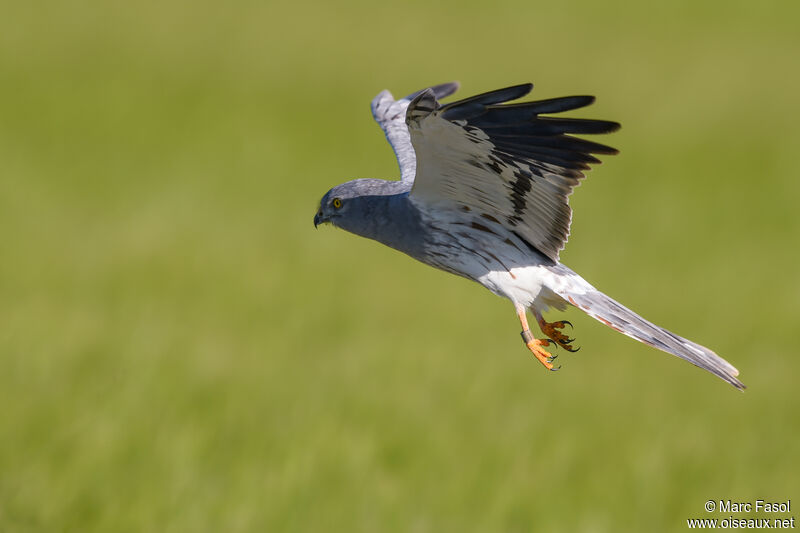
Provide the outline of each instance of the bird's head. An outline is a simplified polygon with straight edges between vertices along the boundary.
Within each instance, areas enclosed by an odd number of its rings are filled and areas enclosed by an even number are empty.
[[[335,226],[345,217],[352,208],[352,199],[358,196],[351,185],[352,181],[332,188],[320,199],[320,204],[314,219],[315,228],[320,225],[329,223]]]
[[[380,197],[384,198],[397,190],[400,183],[374,179],[357,179],[336,186],[329,190],[322,198],[314,220],[315,227],[319,225],[328,223],[355,233],[359,233],[356,229],[364,224],[364,219],[369,218],[373,215],[376,207],[376,201]]]

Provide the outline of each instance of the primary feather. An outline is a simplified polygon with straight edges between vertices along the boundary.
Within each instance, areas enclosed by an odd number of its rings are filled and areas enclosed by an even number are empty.
[[[514,104],[500,104],[524,96],[533,88],[531,83],[494,91],[441,106],[433,90],[420,92],[408,105],[406,121],[417,160],[412,198],[427,203],[447,200],[481,210],[500,220],[547,257],[556,262],[568,238],[571,214],[567,199],[592,163],[600,163],[591,153],[616,154],[613,148],[572,137],[572,133],[609,133],[619,128],[619,124],[607,121],[541,117],[542,113],[552,113],[580,108],[593,102],[593,97],[577,96]]]

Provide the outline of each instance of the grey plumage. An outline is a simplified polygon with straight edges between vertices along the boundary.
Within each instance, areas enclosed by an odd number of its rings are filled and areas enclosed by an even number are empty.
[[[397,101],[385,90],[372,101],[372,113],[395,151],[401,172],[401,181],[358,179],[334,187],[323,196],[314,224],[329,223],[366,238],[377,240],[431,266],[477,281],[496,294],[512,300],[520,320],[526,345],[547,368],[554,369],[551,355],[542,348],[552,343],[571,350],[570,340],[558,331],[564,323],[547,323],[541,315],[549,308],[563,309],[568,305],[576,306],[607,325],[635,339],[682,358],[742,389],[737,370],[710,350],[652,324],[594,288],[580,276],[559,263],[559,253],[567,240],[572,213],[567,199],[592,164],[600,163],[595,154],[616,154],[616,149],[572,135],[609,133],[619,128],[616,122],[544,116],[583,107],[594,102],[592,96],[575,96],[512,104],[505,103],[530,93],[531,83],[493,91],[448,104],[438,102],[459,88],[455,82],[427,88]],[[549,339],[537,340],[529,333],[526,316],[529,307]]]
[[[401,181],[413,184],[416,171],[416,156],[410,140],[408,129],[406,125],[406,111],[410,102],[424,91],[431,91],[436,99],[444,98],[456,92],[459,87],[458,82],[451,82],[418,91],[402,99],[395,101],[391,94],[388,90],[384,90],[373,99],[371,106],[373,116],[384,132],[396,155],[401,172]]]
[[[643,343],[675,355],[699,367],[709,371],[729,383],[740,389],[746,388],[736,377],[738,370],[711,350],[673,333],[650,322],[593,287],[586,287],[586,291],[562,290],[557,293],[570,303],[606,325],[622,333]],[[563,276],[578,276],[562,264],[553,268],[560,270]]]

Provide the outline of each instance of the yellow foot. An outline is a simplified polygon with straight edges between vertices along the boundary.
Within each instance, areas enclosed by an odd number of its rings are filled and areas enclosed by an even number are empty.
[[[554,367],[553,362],[557,356],[553,356],[542,347],[549,345],[551,341],[546,339],[537,339],[533,338],[529,330],[527,330],[522,332],[522,336],[528,348],[541,364],[549,370],[554,371],[559,370],[561,366]]]
[[[571,339],[560,331],[567,325],[572,326],[571,322],[565,321],[561,321],[550,323],[546,322],[543,318],[539,320],[539,324],[542,331],[549,339],[568,351],[575,352],[580,348],[574,348],[570,345],[576,339]]]

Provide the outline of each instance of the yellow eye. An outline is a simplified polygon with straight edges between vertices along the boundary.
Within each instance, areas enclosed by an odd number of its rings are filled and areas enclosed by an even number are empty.
[[[338,198],[334,198],[332,202],[333,207],[337,209],[341,208],[342,206],[342,201]]]

